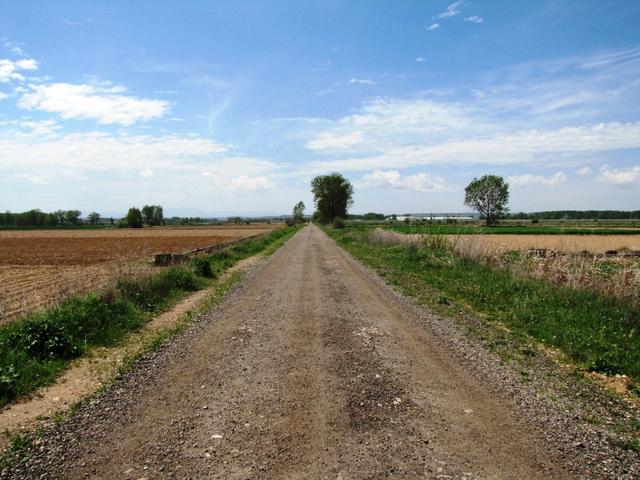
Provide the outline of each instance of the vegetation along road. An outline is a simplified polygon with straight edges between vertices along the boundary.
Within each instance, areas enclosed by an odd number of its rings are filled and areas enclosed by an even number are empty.
[[[608,478],[607,469],[594,469],[594,451],[588,440],[577,442],[566,425],[572,423],[502,370],[497,359],[467,341],[447,320],[430,314],[384,284],[380,278],[353,259],[313,224],[296,233],[279,251],[251,268],[240,285],[216,308],[202,317],[190,330],[140,361],[105,393],[84,406],[41,438],[37,453],[24,463],[6,469],[2,478],[60,478],[61,472],[68,478],[288,478],[292,479],[431,478],[473,479],[478,478]],[[610,471],[611,478],[631,478],[633,471]]]

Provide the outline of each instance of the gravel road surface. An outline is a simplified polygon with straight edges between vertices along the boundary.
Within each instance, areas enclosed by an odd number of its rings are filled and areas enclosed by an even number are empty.
[[[501,394],[500,386],[473,372],[425,322],[410,304],[331,241],[321,230],[311,225],[303,229],[274,254],[251,268],[240,286],[210,313],[206,314],[186,333],[140,361],[111,388],[44,436],[37,453],[21,466],[5,471],[2,478],[107,478],[344,479],[405,478],[475,479],[484,478],[538,479],[585,478],[575,453],[546,439],[531,413],[525,414],[510,394]],[[484,362],[482,353],[475,353],[475,366]]]

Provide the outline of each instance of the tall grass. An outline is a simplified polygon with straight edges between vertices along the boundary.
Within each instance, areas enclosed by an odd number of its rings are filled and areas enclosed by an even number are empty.
[[[454,235],[461,234],[515,234],[538,235],[586,235],[590,234],[599,235],[636,235],[640,234],[640,230],[636,229],[614,228],[585,228],[567,227],[546,225],[536,226],[510,225],[502,225],[489,227],[473,225],[440,225],[436,224],[430,225],[390,225],[383,227],[390,230],[402,233],[419,234],[449,234]]]
[[[93,347],[115,345],[131,331],[141,328],[154,313],[168,307],[186,292],[197,290],[207,286],[210,281],[239,260],[260,252],[271,246],[280,244],[296,231],[295,227],[281,229],[210,255],[197,257],[188,263],[170,268],[145,277],[121,279],[114,288],[99,294],[88,294],[69,298],[54,308],[27,316],[0,329],[0,407],[52,381],[68,364],[71,360],[80,356]]]
[[[361,234],[368,243],[389,245],[393,244],[423,246],[436,251],[446,250],[486,265],[508,269],[513,275],[531,277],[549,281],[557,285],[578,289],[589,290],[640,305],[640,257],[610,257],[599,255],[579,255],[550,251],[539,252],[535,251],[525,252],[509,250],[505,247],[488,246],[482,242],[480,236],[461,241],[455,237],[449,238],[439,235],[403,234],[378,228]]]
[[[584,368],[610,374],[625,374],[640,381],[640,307],[636,304],[607,295],[535,278],[472,255],[461,255],[451,243],[436,236],[427,238],[423,243],[397,242],[388,234],[333,230],[329,233],[349,251],[366,263],[387,273],[395,271],[406,289],[413,290],[418,285],[428,286],[444,298],[450,299],[462,308],[469,308],[484,318],[501,321],[513,331],[528,335],[547,345],[558,348]]]

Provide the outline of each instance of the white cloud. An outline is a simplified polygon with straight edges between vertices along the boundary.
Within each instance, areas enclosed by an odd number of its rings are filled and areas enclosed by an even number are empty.
[[[18,81],[22,81],[26,78],[17,70],[35,70],[39,67],[37,61],[30,59],[19,60],[15,62],[8,59],[0,59],[0,83],[7,83],[13,80]]]
[[[603,165],[600,170],[600,174],[598,176],[598,180],[603,183],[621,186],[625,186],[640,185],[640,165],[635,166],[628,169],[613,169],[607,165]]]
[[[63,20],[65,24],[72,27],[81,26],[82,24],[81,22],[73,21],[66,18]]]
[[[319,96],[323,96],[334,92],[335,91],[331,88],[329,88],[327,89],[321,90],[317,92],[318,97]]]
[[[3,92],[0,92],[0,101],[5,99],[9,97],[9,95]]]
[[[48,119],[50,120],[36,121],[21,121],[17,124],[22,128],[30,131],[27,133],[18,133],[18,135],[33,137],[35,137],[56,134],[54,133],[61,128],[55,120]]]
[[[459,8],[463,2],[462,0],[453,3],[449,5],[445,11],[441,13],[436,17],[441,18],[449,18],[458,15],[460,12],[460,8]]]
[[[39,66],[38,62],[36,60],[32,59],[22,59],[20,60],[19,60],[14,63],[16,68],[16,69],[23,70],[37,70]]]
[[[31,92],[22,95],[18,103],[21,108],[32,110],[36,109],[59,114],[63,119],[94,119],[103,124],[117,124],[128,126],[138,121],[144,121],[161,117],[169,108],[168,102],[154,99],[144,99],[122,95],[124,88],[119,86],[110,87],[87,84],[54,83],[45,85],[30,85]]]
[[[474,16],[465,17],[464,20],[465,22],[469,22],[476,23],[478,24],[483,22],[483,18],[481,16],[473,15]]]
[[[459,133],[486,133],[486,122],[480,119],[474,119],[463,104],[442,103],[419,99],[402,100],[396,99],[377,99],[367,103],[355,113],[333,122],[333,126],[316,135],[307,144],[307,148],[318,151],[342,149],[357,146],[352,153],[361,153],[383,149],[395,144],[406,145],[417,139],[422,142],[435,142]]]
[[[416,57],[415,61],[418,63],[422,63],[426,62],[426,59],[423,57],[419,57],[421,56],[417,57]]]
[[[27,173],[20,173],[22,174],[17,174],[13,176],[16,178],[26,180],[35,185],[45,185],[49,183],[43,178],[44,177],[34,175]]]
[[[429,31],[433,31],[439,28],[440,26],[440,24],[438,23],[433,23],[429,26],[424,28]]]
[[[148,168],[147,169],[141,170],[139,171],[139,175],[143,177],[153,177],[154,175],[154,171]]]
[[[373,80],[369,79],[363,79],[355,78],[351,78],[349,81],[350,84],[360,84],[371,85],[375,85],[375,83]]]
[[[592,170],[588,165],[577,170],[576,173],[580,176],[584,176],[588,175],[592,173]]]
[[[567,182],[567,176],[562,172],[558,172],[553,175],[548,177],[540,176],[535,176],[531,174],[526,174],[508,177],[508,183],[513,186],[518,187],[524,187],[534,185],[538,185],[551,187],[565,185]]]
[[[421,192],[428,192],[443,191],[445,184],[444,180],[440,177],[423,172],[403,177],[398,170],[376,170],[371,173],[364,175],[361,181],[356,184],[360,187],[369,187],[399,190],[407,190]]]
[[[207,168],[214,171],[218,168],[226,173],[227,178],[233,175],[237,176],[251,168],[264,170],[266,167],[258,162],[246,162],[243,157],[219,157],[228,151],[226,146],[202,137],[170,135],[159,136],[145,135],[119,135],[100,132],[74,133],[42,138],[18,137],[12,131],[0,137],[0,172],[18,168],[27,168],[32,171],[67,169],[80,172],[113,170],[120,171],[139,171],[150,169],[157,171],[200,171]]]
[[[230,188],[237,191],[246,192],[255,192],[272,190],[276,187],[271,180],[264,176],[252,177],[246,175],[242,175],[232,179],[230,183]]]
[[[369,144],[356,156],[357,151],[352,151],[353,157],[313,161],[306,169],[312,172],[332,170],[347,171],[360,171],[384,168],[405,168],[414,166],[439,164],[460,165],[503,165],[538,164],[556,161],[558,155],[570,153],[599,152],[619,149],[640,148],[640,122],[627,124],[615,123],[564,128],[556,130],[528,130],[455,140],[445,141],[433,144],[425,144],[415,140],[408,145],[404,145],[394,142],[387,144],[374,142]]]

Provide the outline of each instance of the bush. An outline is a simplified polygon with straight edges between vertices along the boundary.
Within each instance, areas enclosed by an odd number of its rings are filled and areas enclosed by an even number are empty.
[[[202,276],[206,278],[215,278],[215,273],[212,268],[210,258],[201,257],[197,257],[193,259],[192,264],[197,275]]]
[[[9,348],[25,350],[31,356],[42,360],[55,358],[66,359],[72,358],[78,355],[80,350],[67,335],[62,326],[58,325],[50,318],[46,318],[42,320],[35,318],[24,323],[22,328],[13,332],[7,343]]]
[[[341,229],[345,228],[346,224],[343,218],[339,217],[335,217],[333,221],[333,228],[340,229]]]

